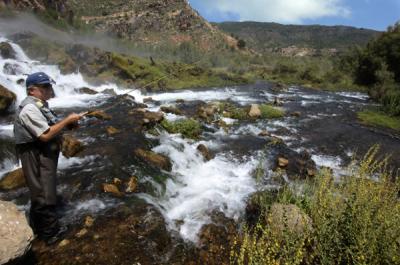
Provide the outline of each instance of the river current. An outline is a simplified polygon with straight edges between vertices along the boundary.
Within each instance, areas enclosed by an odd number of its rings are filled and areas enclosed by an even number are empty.
[[[384,154],[392,154],[396,165],[399,157],[399,140],[391,135],[362,126],[357,122],[356,111],[371,105],[366,94],[350,92],[326,92],[291,86],[285,91],[274,91],[269,84],[262,83],[247,86],[185,90],[157,93],[147,93],[135,90],[129,93],[137,102],[142,103],[144,97],[151,97],[159,103],[147,103],[150,111],[159,111],[161,105],[174,105],[179,98],[187,102],[201,100],[206,102],[229,100],[242,105],[270,102],[279,97],[287,113],[302,113],[298,115],[286,115],[283,119],[271,120],[259,120],[255,122],[239,122],[233,119],[223,119],[228,124],[233,124],[228,131],[212,128],[206,130],[199,141],[185,139],[180,135],[175,135],[164,132],[159,136],[146,135],[149,139],[156,138],[159,144],[153,148],[154,152],[166,155],[171,159],[172,169],[168,179],[162,185],[152,180],[152,176],[143,175],[141,181],[146,181],[155,188],[153,193],[137,193],[136,197],[156,206],[163,215],[169,229],[178,232],[184,239],[196,242],[197,233],[203,225],[211,222],[210,215],[212,211],[217,210],[236,220],[241,219],[246,205],[246,199],[257,190],[270,188],[274,184],[268,182],[268,176],[273,176],[272,171],[267,176],[267,181],[260,183],[255,180],[253,172],[270,151],[260,146],[261,138],[258,134],[265,130],[285,141],[289,147],[297,152],[308,151],[318,167],[330,167],[338,178],[346,172],[346,167],[356,154],[362,155],[374,144],[380,144]],[[17,104],[26,96],[24,84],[18,81],[26,78],[27,74],[39,71],[47,72],[56,82],[55,89],[57,97],[49,101],[50,106],[65,113],[84,108],[92,108],[113,97],[110,93],[100,93],[92,95],[78,93],[76,88],[87,87],[98,92],[113,90],[118,96],[130,89],[111,84],[92,86],[78,73],[63,76],[57,66],[43,64],[28,58],[19,46],[10,42],[17,54],[16,59],[0,59],[0,84],[17,94]],[[69,216],[82,216],[88,213],[99,214],[121,202],[115,199],[97,195],[89,196],[74,196],[66,210]],[[0,155],[0,178],[6,173],[18,167],[12,148],[12,116],[0,118],[0,141],[4,142]],[[59,170],[61,174],[85,172],[89,174],[97,168],[106,167],[99,156],[94,155],[67,159],[61,155],[59,162]],[[217,155],[209,161],[205,161],[195,149],[200,143],[204,144]],[[59,187],[60,194],[73,190],[70,183],[61,179]],[[28,201],[14,199],[22,209],[28,209]],[[181,119],[186,117],[172,114],[165,114],[165,118],[169,120]],[[88,137],[79,140],[89,144],[94,139]],[[10,199],[19,195],[1,194]],[[26,188],[13,193],[28,193]],[[65,217],[67,222],[74,222],[70,217]],[[0,42],[9,40],[0,36]]]

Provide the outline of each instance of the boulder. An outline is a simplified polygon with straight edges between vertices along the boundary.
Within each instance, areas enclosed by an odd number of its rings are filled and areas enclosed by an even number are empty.
[[[301,112],[297,111],[293,112],[290,114],[290,116],[295,117],[300,117],[301,116]]]
[[[304,213],[298,206],[291,204],[284,204],[274,203],[271,207],[268,215],[266,215],[266,222],[274,233],[282,234],[288,231],[299,235],[311,230],[312,228],[312,222],[311,218]]]
[[[219,108],[218,103],[210,103],[204,106],[200,106],[198,109],[197,114],[199,118],[206,119],[206,120],[213,119],[215,114],[219,111]]]
[[[213,157],[210,153],[208,148],[203,144],[199,144],[197,147],[197,149],[202,155],[206,161],[208,161],[212,159]]]
[[[294,179],[299,177],[302,178],[312,177],[316,175],[317,171],[315,162],[311,159],[311,155],[305,151],[298,153],[292,150],[288,149],[280,154],[277,159],[277,167],[284,168],[289,178]]]
[[[130,193],[135,192],[137,188],[137,178],[134,176],[132,176],[127,183],[127,186],[125,192]]]
[[[154,101],[152,97],[145,97],[147,98],[143,98],[143,103],[151,102],[155,102]]]
[[[261,111],[258,104],[252,104],[250,110],[248,114],[249,117],[254,118],[259,118],[261,115]]]
[[[152,112],[147,110],[143,108],[137,108],[129,112],[129,114],[135,115],[137,119],[141,120],[142,125],[150,126],[155,125],[161,122],[164,118],[164,113],[162,112]]]
[[[14,50],[10,44],[11,43],[5,42],[1,42],[0,45],[0,54],[2,58],[7,59],[16,59],[16,54]]]
[[[62,240],[58,245],[58,247],[62,248],[70,244],[70,240],[66,239]]]
[[[92,117],[102,120],[111,120],[112,118],[111,116],[107,114],[103,111],[99,110],[94,110],[96,111],[90,111],[87,115],[86,113],[86,117]]]
[[[21,67],[17,64],[7,63],[5,63],[3,67],[3,73],[10,75],[18,75],[23,73],[23,71]]]
[[[257,135],[262,137],[271,136],[271,133],[266,130],[264,130],[262,131]]]
[[[25,186],[26,184],[24,174],[21,167],[8,173],[0,180],[0,189],[5,190],[11,190],[20,188]]]
[[[272,103],[276,106],[282,106],[283,104],[280,98],[279,97],[275,97],[274,99],[274,103]]]
[[[94,222],[94,218],[90,216],[87,216],[85,217],[84,226],[88,228],[92,227]]]
[[[85,228],[81,229],[77,234],[74,235],[78,238],[81,238],[82,237],[88,233],[88,230]]]
[[[178,109],[176,107],[170,106],[161,106],[160,110],[166,113],[171,113],[177,115],[182,115],[182,112]]]
[[[87,87],[80,87],[82,88],[78,88],[74,89],[76,92],[84,94],[89,94],[91,95],[98,94],[98,92],[94,90]]]
[[[282,157],[279,157],[278,160],[278,166],[284,168],[282,167],[286,167],[289,163],[289,160]]]
[[[111,136],[120,132],[121,131],[112,126],[108,126],[106,129],[108,135]]]
[[[84,149],[84,145],[78,140],[72,136],[70,135],[64,135],[63,138],[61,149],[62,154],[66,157],[69,158],[74,156],[78,153],[82,151]]]
[[[103,94],[107,94],[112,96],[116,96],[117,94],[114,89],[110,88],[108,89],[106,89],[102,91]]]
[[[30,250],[32,242],[34,238],[34,234],[27,221],[24,213],[18,210],[15,204],[8,202],[4,201],[0,201],[0,264],[4,264],[8,262],[17,260],[18,259],[22,259],[25,254]]]
[[[167,171],[171,171],[172,167],[172,165],[168,157],[155,153],[151,151],[144,150],[140,148],[134,150],[134,155],[145,162],[149,163],[150,165]]]
[[[0,86],[0,113],[2,113],[6,112],[13,103],[14,103],[16,99],[16,95],[12,92],[7,89],[1,85]]]
[[[122,183],[122,180],[118,178],[114,178],[113,181],[114,184],[118,186]]]
[[[110,193],[114,196],[119,197],[123,197],[123,193],[120,191],[119,191],[118,187],[114,184],[110,184],[104,183],[102,188],[105,193]]]

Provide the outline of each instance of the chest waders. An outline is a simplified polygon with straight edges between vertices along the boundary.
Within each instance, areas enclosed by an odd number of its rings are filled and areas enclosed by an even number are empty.
[[[57,118],[53,111],[50,110],[47,105],[43,103],[39,100],[33,97],[28,96],[20,105],[17,111],[14,126],[14,133],[15,137],[17,154],[21,162],[26,181],[29,188],[31,197],[30,222],[34,232],[44,239],[50,237],[56,233],[59,228],[58,217],[56,211],[57,200],[56,191],[57,182],[56,177],[57,167],[60,148],[60,136],[48,142],[42,142],[36,137],[24,126],[19,118],[20,113],[25,106],[29,104],[33,104],[39,109],[46,119],[50,127],[57,122]]]

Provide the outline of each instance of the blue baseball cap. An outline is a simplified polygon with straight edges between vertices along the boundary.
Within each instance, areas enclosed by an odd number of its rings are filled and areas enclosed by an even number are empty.
[[[26,88],[28,88],[33,85],[42,85],[51,84],[55,84],[55,81],[46,74],[43,72],[36,72],[38,73],[34,73],[28,76],[26,80]]]

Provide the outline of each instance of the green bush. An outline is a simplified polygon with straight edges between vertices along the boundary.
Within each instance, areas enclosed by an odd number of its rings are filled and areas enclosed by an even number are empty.
[[[384,112],[371,110],[368,110],[357,113],[358,117],[364,124],[369,125],[387,128],[389,128],[400,131],[400,118],[388,116],[389,115]],[[398,106],[399,102],[395,102],[393,106]],[[400,98],[399,96],[398,101]]]
[[[170,133],[179,133],[183,135],[185,137],[193,139],[198,139],[201,134],[202,131],[201,126],[199,122],[193,119],[185,119],[174,121],[169,121],[165,119],[161,122],[161,125]]]
[[[294,232],[284,220],[282,225],[286,228],[278,232],[265,224],[265,217],[270,209],[265,209],[265,214],[254,228],[245,229],[242,235],[237,237],[231,252],[231,264],[355,264],[400,264],[400,203],[399,199],[400,185],[400,179],[394,182],[391,174],[385,170],[387,162],[374,160],[379,149],[376,145],[369,151],[360,164],[349,169],[349,175],[336,182],[329,170],[324,170],[312,181],[305,183],[302,189],[295,189],[298,185],[288,186],[282,190],[275,200],[282,204],[297,204],[311,219],[311,229],[305,229],[301,232]]]
[[[274,107],[270,105],[265,104],[261,104],[259,107],[261,112],[261,117],[265,119],[271,119],[282,118],[285,114],[285,113],[282,109]]]

